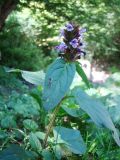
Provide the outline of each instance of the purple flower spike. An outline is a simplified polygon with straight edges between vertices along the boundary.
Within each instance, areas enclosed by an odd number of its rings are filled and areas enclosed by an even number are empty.
[[[60,52],[64,52],[64,51],[67,47],[65,43],[63,41],[60,45],[55,47],[56,50]]]
[[[66,30],[69,31],[73,31],[74,29],[72,25],[73,24],[68,23],[66,26]]]
[[[55,48],[58,52],[58,56],[65,59],[67,61],[68,61],[72,62],[77,60],[81,58],[81,57],[86,55],[86,52],[84,50],[85,45],[84,42],[84,32],[86,32],[86,29],[85,28],[81,28],[81,26],[79,29],[79,26],[71,22],[67,23],[62,29],[61,27],[59,38],[61,39],[62,37],[62,43],[61,43],[57,46]]]
[[[73,48],[77,48],[78,44],[78,41],[75,37],[70,43],[70,44]]]

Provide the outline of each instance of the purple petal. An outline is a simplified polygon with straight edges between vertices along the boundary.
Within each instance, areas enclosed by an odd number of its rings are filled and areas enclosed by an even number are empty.
[[[78,44],[78,41],[75,37],[70,43],[70,44],[73,48],[77,48]]]
[[[73,24],[68,23],[66,26],[66,30],[69,31],[73,31],[74,29],[72,25]]]
[[[61,44],[55,47],[56,50],[60,52],[64,52],[67,47],[65,43],[63,41]]]

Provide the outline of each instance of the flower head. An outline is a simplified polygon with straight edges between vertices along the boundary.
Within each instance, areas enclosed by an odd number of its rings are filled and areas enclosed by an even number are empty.
[[[79,44],[77,39],[75,37],[71,42],[70,40],[70,44],[73,48],[77,48],[78,44]]]
[[[60,36],[64,37],[63,38],[63,42],[59,45],[55,47],[58,52],[60,53],[59,55],[63,58],[68,61],[74,61],[78,59],[82,56],[86,54],[84,51],[84,45],[85,47],[83,40],[83,36],[85,31],[86,33],[86,29],[84,28],[80,28],[76,25],[75,24],[70,22],[71,23],[66,24],[64,28],[60,31]]]
[[[66,25],[66,30],[69,31],[73,31],[74,29],[73,25],[69,23],[67,24]]]
[[[60,42],[62,43],[54,48],[59,52],[64,52],[67,47],[65,43],[64,42]]]

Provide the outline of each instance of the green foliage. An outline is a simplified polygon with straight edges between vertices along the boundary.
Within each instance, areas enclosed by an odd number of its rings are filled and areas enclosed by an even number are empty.
[[[23,148],[18,145],[11,145],[11,146],[0,153],[0,160],[14,160],[12,159],[17,160],[35,160],[36,156],[33,155],[35,154],[31,155],[33,154],[28,152],[28,154]]]
[[[8,116],[4,117],[1,121],[1,126],[4,128],[15,128],[17,125],[16,126],[16,122],[13,118],[15,117],[11,116]]]
[[[36,151],[40,152],[42,149],[41,143],[40,142],[35,133],[30,133],[29,141],[31,145],[32,148]]]
[[[51,65],[48,70],[46,74],[44,87],[43,96],[43,105],[47,111],[48,110],[53,109],[61,100],[65,95],[69,89],[70,86],[73,80],[75,73],[76,68],[74,63],[66,63],[65,60],[61,59],[58,59],[54,62]]]
[[[91,118],[97,125],[101,126],[106,127],[113,131],[113,136],[117,144],[120,146],[120,143],[119,136],[116,129],[115,128],[107,111],[105,108],[105,106],[100,102],[94,99],[92,99],[79,88],[78,87],[75,91],[74,89],[74,93],[73,93],[77,102],[81,108],[82,109],[86,112],[88,113]]]
[[[54,133],[54,138],[56,141],[57,145],[59,144],[63,144],[74,153],[77,154],[84,154],[86,151],[86,146],[79,131],[77,130],[75,130],[63,127],[59,126],[61,127],[55,127],[53,131]]]
[[[34,10],[33,14],[37,20],[38,21],[42,22],[38,28],[43,32],[38,33],[39,37],[43,37],[43,42],[44,40],[43,46],[46,46],[48,49],[47,45],[51,46],[51,43],[56,43],[51,41],[48,42],[47,40],[57,35],[58,30],[65,22],[70,21],[74,21],[83,26],[87,28],[87,33],[86,38],[88,43],[87,48],[87,53],[94,55],[94,57],[101,57],[101,59],[104,55],[107,59],[112,60],[109,62],[116,60],[117,63],[118,61],[117,59],[120,55],[119,49],[120,51],[119,44],[120,30],[119,26],[120,22],[119,15],[120,17],[120,1],[116,1],[112,0],[108,3],[109,2],[104,0],[100,1],[98,0],[94,2],[95,1],[88,1],[84,0],[80,1],[68,0],[66,4],[64,1],[55,0],[49,0],[51,1],[47,1],[41,2],[40,7],[38,2],[38,9]],[[33,5],[31,5],[35,8],[37,6]],[[42,42],[42,40],[39,41]]]
[[[100,159],[119,160],[120,154],[120,149],[115,144],[110,134],[103,128],[104,126],[110,129],[113,133],[115,141],[119,144],[119,138],[118,133],[111,120],[112,119],[115,123],[117,128],[120,129],[120,111],[119,107],[120,103],[120,82],[119,73],[114,73],[108,81],[102,86],[96,86],[94,89],[86,90],[87,94],[82,91],[77,87],[74,91],[74,98],[71,91],[67,93],[72,82],[76,68],[78,73],[89,88],[89,84],[85,74],[78,64],[68,63],[61,59],[57,60],[51,65],[46,74],[44,87],[41,86],[41,71],[33,72],[24,71],[25,69],[30,70],[40,70],[52,60],[46,56],[51,56],[52,53],[57,54],[52,50],[51,52],[52,47],[57,43],[56,35],[58,34],[58,28],[67,21],[75,21],[82,26],[87,28],[86,40],[88,41],[87,50],[88,56],[99,57],[111,60],[110,62],[117,61],[119,60],[120,47],[119,46],[120,29],[119,27],[120,21],[119,17],[120,13],[120,0],[115,0],[107,1],[101,0],[79,1],[69,0],[65,4],[63,0],[36,1],[28,0],[23,1],[21,0],[18,7],[19,11],[14,12],[7,20],[5,28],[0,34],[0,53],[2,53],[2,57],[1,64],[3,64],[10,67],[24,69],[19,71],[23,77],[22,82],[19,78],[19,73],[13,76],[12,73],[5,73],[1,67],[0,70],[0,151],[0,159],[6,160],[9,159],[14,159],[18,160],[27,159],[37,160],[42,158],[46,160],[55,159],[79,159],[83,160],[90,159]],[[44,147],[44,140],[46,136],[46,132],[49,119],[55,115],[51,112],[47,113],[44,108],[48,110],[54,109],[57,104],[60,104],[60,109],[55,121],[57,127],[54,127],[53,131],[48,135],[47,146]],[[103,127],[101,128],[97,127],[91,122],[93,121]],[[116,68],[111,68],[112,72],[117,72]],[[67,94],[68,94],[62,103],[60,103],[63,98]],[[28,83],[23,80],[24,79],[32,84],[27,86]],[[33,84],[37,85],[37,88],[33,89]],[[42,99],[43,98],[49,101],[43,102]],[[83,85],[81,88],[87,89]],[[18,145],[12,145],[10,144],[20,144]],[[84,153],[84,155],[78,155]],[[24,8],[29,7],[29,9]],[[95,100],[96,98],[100,100]]]
[[[4,67],[5,71],[9,73],[12,72],[22,73],[21,74],[23,79],[30,83],[38,86],[39,85],[43,85],[43,83],[45,75],[43,71],[38,71],[34,72],[26,71],[18,69],[11,69],[7,67]]]
[[[89,89],[90,87],[90,85],[87,77],[82,68],[78,62],[76,62],[76,70],[77,72],[80,76],[87,86]]]
[[[62,104],[62,107],[64,111],[65,111],[70,115],[74,117],[79,117],[81,115],[81,111],[79,107],[77,106],[73,100],[71,102],[70,98],[69,101],[64,102],[64,104]]]
[[[0,44],[1,60],[1,64],[12,67],[23,69],[31,70],[35,70],[43,68],[47,61],[48,60],[44,58],[44,55],[42,51],[33,40],[32,37],[28,37],[24,32],[18,21],[14,15],[12,16],[11,16],[7,22],[6,26],[3,32],[0,33],[0,38],[1,42]]]
[[[39,106],[35,100],[30,96],[26,94],[21,96],[21,95],[18,94],[18,95],[15,93],[14,92],[12,96],[11,94],[10,100],[11,100],[13,101],[9,101],[8,105],[9,107],[10,108],[14,110],[16,114],[21,115],[25,117],[29,117],[27,118],[34,116],[38,116],[39,114]]]
[[[88,42],[87,47],[87,51],[88,57],[96,58],[101,57],[103,61],[108,60],[109,64],[114,63],[119,63],[118,59],[120,55],[119,49],[120,50],[119,44],[120,30],[119,26],[120,22],[119,18],[120,12],[119,10],[120,6],[120,2],[112,0],[108,3],[104,0],[101,1],[97,0],[96,2],[92,1],[84,1],[86,0],[80,1],[68,0],[66,4],[64,1],[54,0],[49,1],[39,0],[34,3],[30,0],[31,1],[21,1],[20,6],[16,9],[19,10],[14,12],[7,18],[6,25],[4,29],[0,34],[1,43],[0,44],[0,50],[2,54],[2,59],[1,63],[7,66],[11,66],[11,67],[24,69],[35,70],[40,70],[40,68],[46,66],[47,62],[50,63],[51,59],[47,57],[53,53],[57,54],[53,51],[51,52],[52,48],[56,44],[58,40],[55,36],[58,34],[58,30],[65,22],[70,21],[74,21],[82,26],[87,28],[87,33],[85,38]]]
[[[38,160],[36,156],[41,157],[44,159],[53,159],[55,156],[57,159],[61,159],[61,157],[72,159],[80,159],[84,160],[92,157],[95,159],[104,159],[108,156],[110,160],[116,159],[119,160],[119,148],[115,144],[111,136],[107,130],[100,128],[96,127],[91,123],[91,119],[87,115],[86,113],[82,111],[80,107],[76,105],[75,101],[73,97],[72,98],[70,92],[67,100],[66,98],[61,105],[61,109],[56,118],[56,123],[57,127],[53,128],[56,134],[55,138],[52,132],[49,136],[47,143],[49,147],[41,151],[40,147],[43,146],[43,141],[45,138],[45,127],[48,122],[48,118],[51,114],[47,115],[43,110],[41,102],[41,87],[37,87],[35,90],[29,91],[27,86],[17,78],[14,74],[10,73],[5,73],[1,68],[1,78],[0,85],[6,84],[3,87],[12,90],[11,95],[5,93],[2,88],[0,96],[0,124],[10,117],[9,126],[5,127],[1,125],[0,134],[0,147],[3,151],[0,155],[5,159],[6,157],[4,148],[11,145],[21,141],[21,144],[27,151],[24,150],[26,156],[32,159]],[[109,78],[104,86],[99,87],[95,89],[86,90],[88,94],[101,100],[102,100],[106,107],[108,107],[109,112],[113,120],[117,125],[119,129],[119,116],[118,112],[119,108],[119,96],[115,87],[120,88],[116,85],[119,80],[119,72],[114,74]],[[71,151],[74,153],[80,153],[81,149],[77,149],[84,143],[87,145],[87,150],[85,154],[81,156],[72,154]],[[84,98],[82,97],[82,93],[78,100],[84,107],[89,96],[85,94]],[[93,108],[95,108],[93,104],[94,100],[90,97],[88,109],[91,103]],[[78,139],[81,138],[82,135],[85,141],[86,142],[79,143]],[[30,151],[28,155],[28,150],[36,151],[31,153]],[[9,79],[14,80],[12,85]],[[105,118],[102,117],[102,122],[104,123]],[[81,137],[76,138],[77,133]],[[14,147],[12,153],[16,151]],[[97,117],[97,120],[100,116],[100,113]],[[8,121],[3,124],[7,125]],[[93,113],[97,110],[92,110]],[[103,97],[99,94],[102,93]],[[12,154],[9,155],[13,158]],[[79,131],[80,128],[81,136]],[[33,95],[34,99],[31,97]],[[20,90],[17,88],[21,88]],[[12,122],[14,119],[14,123]],[[62,125],[63,127],[59,127]],[[118,108],[118,110],[115,109]]]
[[[34,131],[38,129],[38,126],[36,122],[30,119],[25,119],[23,122],[24,127],[29,130]]]
[[[45,160],[52,160],[53,158],[53,157],[52,153],[48,150],[44,150],[42,151],[42,155],[44,159]]]
[[[9,73],[6,73],[3,67],[1,65],[0,67],[0,94],[1,94],[5,95],[4,94],[8,95],[14,90],[18,91],[19,93],[23,93],[24,91],[24,93],[28,91],[28,86],[27,86],[24,84],[23,83],[20,79],[19,80],[17,75],[14,75],[14,76]]]

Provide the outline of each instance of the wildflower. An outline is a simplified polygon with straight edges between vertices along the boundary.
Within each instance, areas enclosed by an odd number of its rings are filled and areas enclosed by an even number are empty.
[[[85,45],[83,39],[84,41],[83,36],[86,31],[86,29],[84,28],[80,28],[76,25],[73,23],[70,23],[66,24],[64,28],[60,31],[60,36],[64,37],[63,38],[63,42],[59,45],[55,47],[58,52],[59,52],[59,56],[60,56],[66,60],[69,61],[74,61],[81,58],[81,56],[84,56],[86,54],[84,50]]]
[[[68,23],[66,26],[66,30],[69,31],[73,31],[74,29],[72,25],[73,24]]]
[[[77,48],[78,44],[78,40],[75,38],[71,41],[70,42],[70,46],[71,44],[73,48]]]
[[[61,44],[55,47],[55,49],[59,52],[64,52],[67,47],[65,43],[63,41]]]

